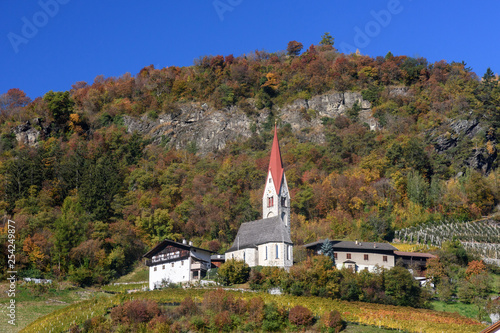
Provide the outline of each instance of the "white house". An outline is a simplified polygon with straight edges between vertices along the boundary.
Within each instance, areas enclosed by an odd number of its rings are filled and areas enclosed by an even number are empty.
[[[244,223],[242,224],[230,249],[225,253],[225,260],[236,259],[245,261],[250,267],[259,266],[274,266],[288,268],[293,265],[293,244],[291,240],[290,229],[290,197],[281,157],[276,126],[275,130],[265,188],[262,199],[263,209],[263,219]]]
[[[211,251],[192,246],[191,242],[187,243],[185,240],[181,243],[176,242],[169,240],[164,240],[155,246],[155,247],[143,256],[148,259],[145,264],[149,267],[149,289],[152,290],[168,282],[179,283],[197,281],[204,277],[211,266]]]

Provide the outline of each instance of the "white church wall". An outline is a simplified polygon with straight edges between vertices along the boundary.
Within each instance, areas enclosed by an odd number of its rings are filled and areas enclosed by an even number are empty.
[[[253,248],[244,248],[246,249],[241,249],[236,251],[228,252],[226,254],[226,261],[232,259],[245,261],[250,267],[254,267],[258,265],[259,265],[258,260],[257,249]]]
[[[258,246],[259,265],[264,266],[287,267],[291,267],[293,264],[293,252],[292,248],[289,244],[279,243],[267,243]]]

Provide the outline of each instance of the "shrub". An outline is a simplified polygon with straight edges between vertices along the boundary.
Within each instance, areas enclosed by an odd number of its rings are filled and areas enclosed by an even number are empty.
[[[170,319],[163,315],[155,317],[149,322],[148,327],[148,332],[159,332],[157,333],[164,332],[169,332],[170,324],[171,324]]]
[[[250,321],[259,325],[259,327],[264,318],[264,302],[261,297],[254,297],[248,302],[248,306],[249,320]]]
[[[300,282],[295,282],[291,285],[290,292],[291,294],[295,296],[299,296],[303,295],[304,291],[304,288],[302,283]]]
[[[224,311],[217,314],[214,319],[214,326],[220,331],[224,331],[229,332],[231,329],[231,324],[232,322],[231,317],[228,311]]]
[[[179,315],[182,316],[191,316],[195,315],[199,313],[199,308],[190,297],[186,297],[181,303],[177,309],[176,309]]]
[[[207,318],[199,316],[193,316],[190,321],[191,328],[192,328],[197,331],[203,331],[209,324],[209,320],[207,320]]]
[[[262,273],[252,269],[250,273],[249,281],[250,287],[253,290],[260,290],[264,281],[264,277]]]
[[[314,317],[312,311],[307,308],[300,305],[298,305],[290,309],[288,318],[291,323],[297,326],[308,326],[312,324]]]
[[[340,313],[336,310],[328,312],[327,313],[326,311],[322,318],[322,321],[325,327],[328,328],[328,332],[332,332],[337,333],[341,331],[345,328],[346,324],[344,320],[341,317]]]
[[[264,310],[265,314],[263,323],[262,327],[263,331],[277,331],[281,329],[285,322],[287,315],[286,311],[277,307],[276,303],[270,303],[265,305]]]
[[[224,285],[237,284],[241,284],[247,282],[249,277],[250,269],[248,265],[243,261],[231,259],[222,264],[218,270],[219,282]]]
[[[218,313],[233,307],[234,300],[233,296],[229,294],[222,289],[218,289],[207,293],[204,297],[202,304],[205,310],[209,310]]]
[[[152,300],[135,300],[133,301],[127,302],[119,306],[112,309],[111,313],[111,317],[113,322],[122,323],[145,323],[150,321],[151,319],[160,314],[160,310],[157,303]]]

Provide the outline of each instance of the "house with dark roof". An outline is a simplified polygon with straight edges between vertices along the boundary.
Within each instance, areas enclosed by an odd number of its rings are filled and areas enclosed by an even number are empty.
[[[366,242],[352,241],[345,241],[331,240],[334,251],[335,266],[339,269],[343,267],[352,268],[355,272],[366,268],[370,271],[374,270],[376,266],[390,269],[395,266],[396,262],[400,262],[402,266],[408,269],[415,269],[418,271],[425,271],[428,259],[437,258],[434,254],[427,253],[405,252],[399,251],[393,246],[387,243]],[[309,254],[321,254],[321,249],[325,241],[325,239],[303,245],[307,250]]]
[[[332,243],[334,251],[334,258],[335,264],[338,269],[344,268],[349,268],[354,271],[358,271],[366,269],[372,271],[378,267],[390,269],[395,266],[396,260],[396,255],[393,253],[398,249],[387,243],[348,241],[343,241],[333,240]],[[303,245],[311,254],[321,254],[321,248],[326,240],[321,240],[319,241]]]
[[[251,267],[258,266],[273,266],[287,268],[293,266],[293,245],[290,234],[290,198],[282,161],[280,151],[276,125],[275,129],[266,184],[262,199],[263,211],[263,219],[243,223],[240,227],[231,248],[226,252],[225,257],[226,260],[232,259],[243,260]]]
[[[192,246],[192,242],[187,243],[184,239],[182,244],[171,240],[165,240],[157,244],[157,245],[143,256],[146,260],[146,264],[149,268],[149,289],[152,290],[157,288],[170,282],[175,283],[179,283],[199,281],[205,276],[207,271],[211,268],[211,256],[212,252],[208,250]]]

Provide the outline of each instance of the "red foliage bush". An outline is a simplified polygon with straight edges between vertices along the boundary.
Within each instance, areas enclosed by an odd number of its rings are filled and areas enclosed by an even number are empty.
[[[199,308],[190,297],[186,297],[181,303],[177,309],[178,314],[181,316],[190,316],[195,315],[199,313]]]
[[[220,331],[230,331],[231,329],[231,323],[232,323],[230,315],[228,311],[224,311],[217,314],[214,319],[214,324],[216,328]]]
[[[155,332],[169,332],[170,325],[172,324],[168,317],[164,315],[160,315],[153,318],[148,324],[148,331]]]
[[[233,296],[228,293],[222,289],[218,289],[207,293],[204,297],[202,304],[205,310],[210,310],[217,313],[221,312],[225,310],[230,309],[233,307],[234,300]]]
[[[345,323],[341,317],[340,313],[336,310],[328,312],[327,313],[326,311],[322,318],[322,321],[325,326],[325,327],[329,328],[329,331],[337,333],[341,331],[345,328]]]
[[[253,297],[248,303],[249,322],[253,322],[259,324],[263,322],[264,316],[264,306],[265,304],[261,297]]]
[[[312,324],[314,317],[312,311],[305,307],[298,305],[289,310],[289,321],[293,324],[297,326],[307,326],[311,324]]]
[[[133,301],[127,302],[119,306],[112,309],[111,313],[111,317],[113,322],[122,323],[142,323],[149,322],[153,318],[160,314],[160,310],[157,303],[152,300],[135,300]]]

